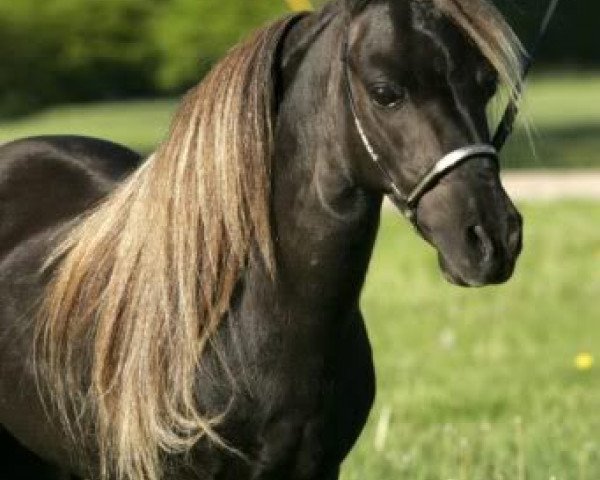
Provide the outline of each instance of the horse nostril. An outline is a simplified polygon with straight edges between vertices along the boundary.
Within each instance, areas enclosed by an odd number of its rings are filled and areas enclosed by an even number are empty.
[[[478,252],[478,256],[481,264],[489,263],[493,257],[494,249],[493,244],[490,238],[486,233],[482,226],[476,225],[467,228],[466,236],[467,244],[472,248]]]

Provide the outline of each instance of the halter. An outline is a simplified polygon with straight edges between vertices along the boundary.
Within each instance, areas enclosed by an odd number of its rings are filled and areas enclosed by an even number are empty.
[[[394,180],[390,170],[382,161],[373,144],[370,140],[359,117],[357,106],[350,79],[348,31],[346,34],[343,47],[343,55],[342,59],[344,66],[343,80],[345,89],[354,123],[360,138],[371,159],[392,191],[388,196],[407,219],[416,225],[418,204],[425,194],[433,188],[441,179],[466,162],[475,158],[484,158],[492,160],[495,164],[499,166],[499,154],[512,132],[519,110],[518,104],[523,92],[523,84],[532,66],[542,41],[546,34],[560,0],[551,0],[542,22],[530,54],[525,56],[521,76],[521,82],[517,85],[515,93],[508,105],[491,143],[477,143],[465,146],[452,151],[439,160],[423,177],[407,195],[403,194]]]

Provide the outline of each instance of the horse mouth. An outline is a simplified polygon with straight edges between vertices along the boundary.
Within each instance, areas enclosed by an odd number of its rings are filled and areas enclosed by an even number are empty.
[[[442,273],[446,281],[451,284],[457,286],[467,288],[473,288],[482,287],[483,285],[477,282],[469,282],[461,275],[452,268],[449,265],[441,253],[438,256],[438,262]]]
[[[479,275],[467,275],[459,271],[451,265],[441,253],[438,253],[438,260],[441,272],[446,280],[453,285],[466,288],[480,288],[491,285],[497,285],[505,283],[511,278],[514,272],[516,262],[506,262],[501,265],[494,272],[479,272]]]

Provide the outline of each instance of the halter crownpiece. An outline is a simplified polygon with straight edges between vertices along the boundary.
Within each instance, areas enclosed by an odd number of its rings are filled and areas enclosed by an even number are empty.
[[[387,182],[391,192],[388,196],[405,217],[416,225],[416,218],[418,205],[423,196],[437,184],[446,175],[464,163],[475,158],[487,158],[499,165],[499,154],[513,130],[514,124],[519,112],[519,101],[522,96],[524,82],[532,66],[540,46],[547,32],[560,0],[550,0],[550,2],[529,55],[525,55],[521,74],[521,78],[494,135],[491,143],[473,144],[462,147],[447,154],[434,165],[417,184],[408,195],[404,195],[394,180],[390,170],[381,162],[381,158],[370,140],[360,119],[350,79],[348,32],[346,32],[343,46],[342,61],[344,65],[343,81],[353,120],[363,145],[373,162]]]

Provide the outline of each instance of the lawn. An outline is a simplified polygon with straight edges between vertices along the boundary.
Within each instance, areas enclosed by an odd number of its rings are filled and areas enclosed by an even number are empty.
[[[584,372],[574,366],[576,355],[588,352],[600,360],[600,321],[598,302],[600,286],[600,204],[582,203],[525,205],[523,209],[526,220],[526,247],[514,279],[506,286],[470,291],[447,285],[438,272],[435,255],[396,214],[386,212],[362,304],[373,344],[378,375],[378,398],[365,434],[345,466],[342,480],[503,480],[597,480],[600,476],[600,364]]]
[[[47,134],[77,134],[109,139],[144,153],[150,153],[166,134],[168,130],[170,119],[176,108],[178,101],[167,99],[160,100],[110,102],[59,106],[13,121],[0,122],[0,143],[22,137]]]
[[[515,168],[550,167],[600,167],[600,73],[545,75],[532,79],[528,90],[526,114],[532,126],[536,155],[532,154],[529,140],[522,129],[517,130],[503,157],[506,166]],[[59,134],[63,133],[82,134],[107,138],[124,144],[144,153],[150,153],[167,132],[169,120],[176,106],[176,100],[141,101],[62,106],[56,107],[16,121],[0,122],[0,143],[20,137],[39,134]]]

